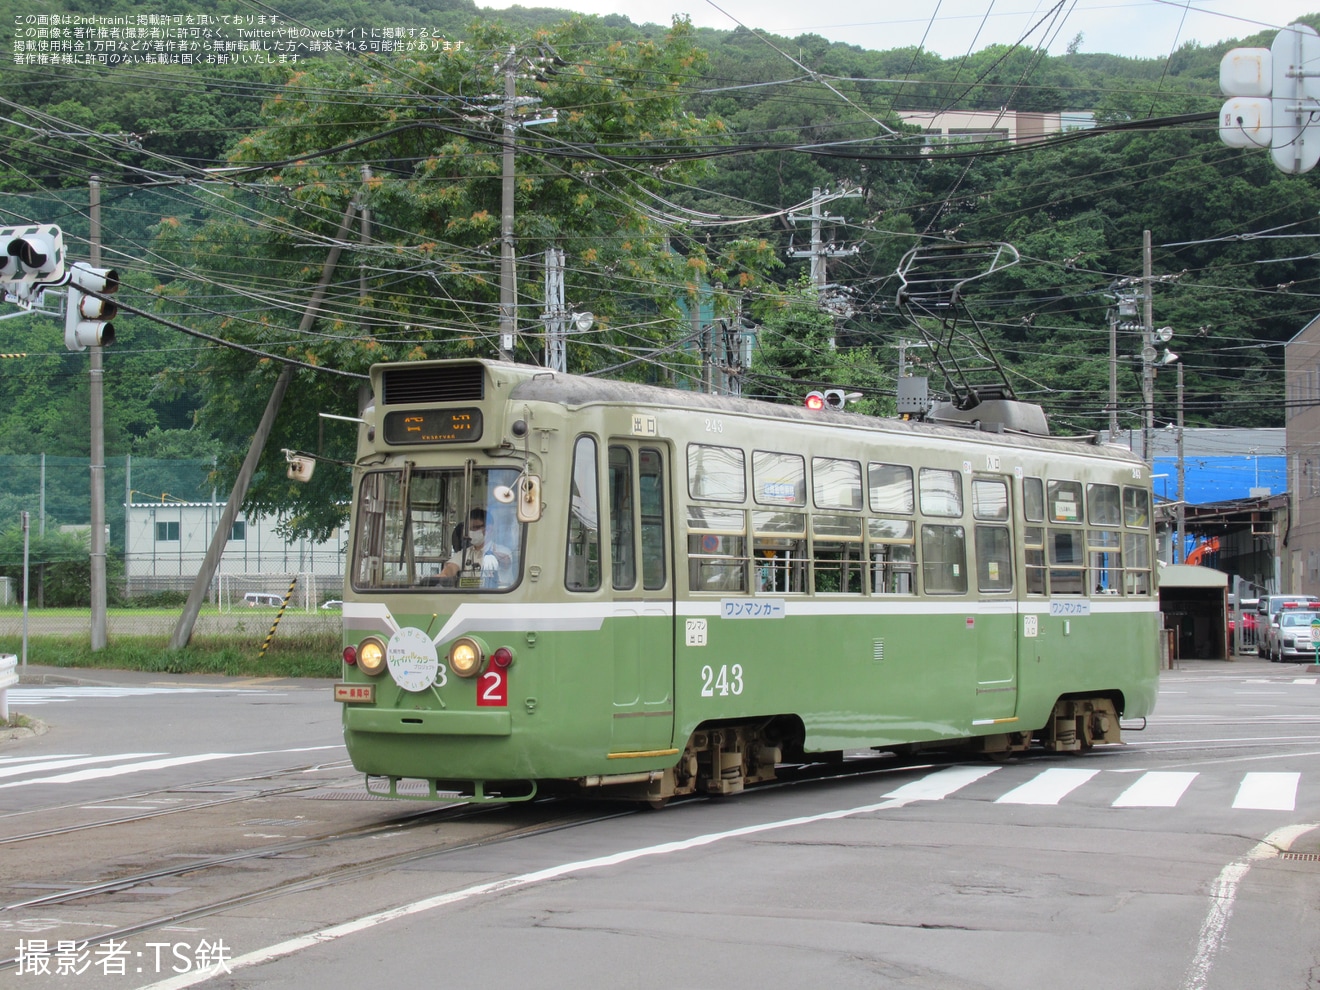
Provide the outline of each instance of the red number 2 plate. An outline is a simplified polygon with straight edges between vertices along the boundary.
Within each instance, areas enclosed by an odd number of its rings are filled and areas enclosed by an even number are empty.
[[[478,707],[507,707],[507,673],[502,669],[492,667],[481,674],[478,679],[477,702]]]

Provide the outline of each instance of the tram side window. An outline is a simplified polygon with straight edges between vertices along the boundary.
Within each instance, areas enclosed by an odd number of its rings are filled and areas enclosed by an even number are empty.
[[[1091,576],[1096,594],[1120,594],[1122,587],[1122,557],[1120,535],[1118,531],[1104,530],[1087,530],[1088,551]]]
[[[745,526],[745,514],[743,510],[720,509],[704,506],[689,506],[687,524],[688,538],[689,584],[692,591],[746,592],[748,586]]]
[[[866,568],[863,559],[862,520],[861,516],[817,515],[813,517],[813,591],[820,593],[843,593],[860,594]]]
[[[1123,533],[1124,561],[1125,565],[1124,576],[1126,593],[1130,595],[1147,596],[1151,594],[1151,561],[1149,536],[1145,533]]]
[[[1007,521],[1009,517],[1007,483],[996,479],[974,479],[972,483],[972,495],[973,517],[979,520],[996,521]]]
[[[1124,522],[1126,526],[1133,527],[1147,528],[1150,524],[1150,494],[1147,490],[1129,487],[1123,487],[1123,502]]]
[[[575,444],[565,567],[565,585],[569,591],[597,591],[600,587],[601,579],[600,538],[599,527],[600,514],[597,471],[597,448],[595,440],[589,436],[580,436]]]
[[[745,462],[744,451],[740,449],[702,444],[689,444],[687,449],[689,492],[692,498],[732,502],[744,502],[746,497]]]
[[[806,475],[804,457],[796,455],[757,450],[752,454],[754,501],[762,505],[805,505]]]
[[[1043,479],[1035,477],[1024,477],[1023,482],[1023,509],[1025,521],[1041,523],[1045,522],[1045,500]]]
[[[1009,592],[1013,590],[1013,567],[1012,544],[1008,527],[979,524],[975,528],[976,557],[978,577],[978,590],[984,592]]]
[[[1051,594],[1081,595],[1086,593],[1084,531],[1052,527],[1048,530],[1049,542],[1049,586]]]
[[[1083,517],[1082,487],[1079,482],[1050,480],[1047,486],[1049,522],[1082,523]]]
[[[944,469],[922,468],[919,474],[919,496],[922,515],[954,518],[961,517],[963,513],[962,488],[962,478],[958,472]]]
[[[1023,535],[1026,590],[1029,595],[1045,595],[1047,591],[1047,569],[1045,561],[1044,538],[1044,527],[1024,527]]]
[[[1102,527],[1116,527],[1120,525],[1121,512],[1119,487],[1115,485],[1099,484],[1088,484],[1087,491],[1088,522],[1093,526]]]
[[[608,473],[608,490],[610,525],[610,553],[612,584],[615,590],[630,590],[636,585],[636,568],[633,520],[633,488],[631,451],[627,447],[611,446],[609,450]]]
[[[911,520],[872,518],[867,520],[867,531],[869,550],[871,593],[877,595],[912,595],[916,593],[915,581],[914,524]]]
[[[801,593],[806,590],[806,577],[809,567],[806,536],[806,514],[801,512],[753,510],[752,517],[754,559],[753,564],[754,587],[756,592],[770,594]]]
[[[813,496],[815,505],[820,508],[858,510],[862,509],[862,497],[860,464],[856,461],[833,458],[813,457],[812,462]]]
[[[645,590],[656,590],[665,587],[667,580],[667,564],[668,550],[665,532],[665,493],[662,456],[658,450],[643,447],[638,453],[638,465],[641,511],[641,531],[643,586]]]
[[[928,594],[965,594],[967,589],[965,533],[963,526],[923,524],[921,528],[921,561],[924,591]]]
[[[870,462],[867,467],[870,508],[874,512],[901,514],[912,514],[914,510],[913,477],[912,468],[908,466],[874,462]]]

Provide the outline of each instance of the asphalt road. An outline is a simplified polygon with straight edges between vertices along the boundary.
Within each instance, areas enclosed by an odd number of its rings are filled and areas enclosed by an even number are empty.
[[[731,799],[694,801],[409,863],[388,875],[322,888],[291,917],[276,902],[208,919],[199,930],[226,942],[228,969],[201,982],[216,988],[412,986],[425,976],[451,987],[784,987],[1007,988],[1105,983],[1131,990],[1225,990],[1320,987],[1320,885],[1320,670],[1253,660],[1192,663],[1163,675],[1158,709],[1144,732],[1128,732],[1128,744],[1070,757],[1030,756],[1002,764],[976,760],[865,764],[845,778],[771,787]],[[50,723],[45,736],[0,743],[0,819],[17,811],[110,799],[131,787],[197,784],[199,777],[278,770],[308,758],[342,759],[337,712],[325,682],[261,682],[106,674],[110,687],[27,686],[11,691],[11,706]],[[172,987],[197,984],[201,976],[158,967],[114,985]],[[31,986],[97,986],[90,973],[86,982],[31,976]],[[77,753],[103,762],[39,770]]]

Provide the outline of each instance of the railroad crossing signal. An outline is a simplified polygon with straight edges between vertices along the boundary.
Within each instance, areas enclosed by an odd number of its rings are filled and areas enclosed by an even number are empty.
[[[61,229],[55,225],[29,224],[0,228],[0,287],[20,305],[31,308],[39,298],[42,286],[60,283],[65,273],[63,237]]]
[[[92,292],[110,295],[119,289],[118,275],[114,270],[95,268],[84,262],[76,262],[70,267],[68,275],[68,294],[66,303],[65,346],[69,351],[83,351],[89,346],[106,346],[114,342],[115,336],[112,320],[119,310],[113,301],[86,294]]]
[[[1268,148],[1277,168],[1289,174],[1303,174],[1320,162],[1320,63],[1320,34],[1305,24],[1295,23],[1280,31],[1269,48],[1240,48],[1229,51],[1220,62],[1220,89],[1229,98],[1220,111],[1219,130],[1221,141],[1234,148]]]

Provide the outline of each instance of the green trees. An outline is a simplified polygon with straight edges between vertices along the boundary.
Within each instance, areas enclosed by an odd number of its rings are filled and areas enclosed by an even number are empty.
[[[532,98],[519,98],[513,116],[558,114],[554,126],[515,128],[514,232],[520,263],[517,360],[540,361],[541,252],[560,247],[568,258],[568,302],[595,313],[596,330],[571,344],[570,363],[575,371],[621,364],[686,332],[679,303],[713,291],[722,309],[730,292],[748,288],[773,261],[772,246],[760,238],[733,238],[712,249],[683,237],[683,211],[666,199],[667,188],[698,179],[709,166],[683,157],[692,148],[723,139],[721,122],[684,112],[681,92],[696,79],[703,59],[681,21],[661,40],[614,41],[595,23],[577,19],[560,25],[519,49],[506,31],[481,26],[461,50],[384,62],[325,60],[295,74],[264,110],[264,127],[240,139],[230,157],[243,180],[222,191],[203,225],[168,216],[158,225],[154,248],[180,274],[164,285],[174,310],[262,353],[302,362],[247,503],[252,509],[287,512],[291,528],[322,535],[339,523],[346,487],[327,470],[307,489],[286,482],[281,448],[301,449],[348,461],[356,437],[350,424],[320,425],[317,413],[356,414],[361,378],[374,361],[473,354],[493,357],[498,321],[504,107],[500,96],[508,58]],[[197,371],[206,391],[200,423],[226,443],[220,472],[232,477],[280,367],[249,352],[225,350],[199,353]],[[370,217],[370,238],[349,245],[335,268],[314,327],[296,329],[332,244],[361,237],[363,209]],[[209,273],[204,283],[182,275],[198,269]],[[318,374],[316,367],[333,368],[347,375]]]

